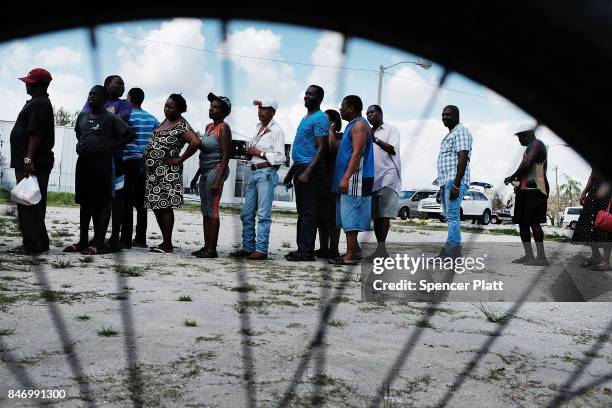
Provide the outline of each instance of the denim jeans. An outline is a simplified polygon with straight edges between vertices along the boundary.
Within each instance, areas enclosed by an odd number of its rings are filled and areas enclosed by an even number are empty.
[[[254,170],[247,169],[244,202],[241,213],[242,228],[242,241],[243,249],[250,252],[257,251],[266,254],[268,253],[269,237],[272,220],[271,209],[274,197],[274,190],[278,182],[277,170],[273,167]],[[257,236],[255,233],[255,218],[257,215]]]
[[[460,189],[457,199],[450,200],[450,192],[453,187],[454,179],[445,183],[441,198],[442,210],[443,213],[447,219],[448,229],[448,234],[446,244],[447,248],[459,246],[461,244],[460,221],[460,212],[463,199],[468,189],[467,185],[461,182]]]

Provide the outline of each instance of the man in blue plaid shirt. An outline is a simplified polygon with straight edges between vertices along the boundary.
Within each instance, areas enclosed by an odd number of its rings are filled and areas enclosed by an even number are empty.
[[[439,256],[456,258],[461,256],[460,212],[463,198],[469,188],[470,178],[469,162],[472,148],[472,137],[468,129],[459,122],[459,109],[453,105],[447,105],[442,112],[442,123],[449,129],[449,133],[442,140],[437,162],[438,177],[434,183],[440,187],[436,200],[441,203],[443,213],[446,217],[448,225],[448,234],[445,246]]]

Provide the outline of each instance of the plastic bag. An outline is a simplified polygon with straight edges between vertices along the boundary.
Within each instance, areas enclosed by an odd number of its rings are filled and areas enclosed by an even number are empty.
[[[42,197],[41,194],[38,181],[36,176],[32,175],[32,176],[24,178],[11,190],[11,197],[12,201],[19,204],[28,205],[35,205],[40,202]]]

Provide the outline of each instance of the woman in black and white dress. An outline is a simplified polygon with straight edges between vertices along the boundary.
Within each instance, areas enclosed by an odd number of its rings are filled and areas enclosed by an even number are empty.
[[[168,97],[164,107],[165,120],[154,131],[150,142],[144,150],[144,157],[146,169],[145,206],[153,210],[162,233],[163,242],[159,245],[150,248],[152,252],[167,253],[173,253],[172,234],[174,222],[174,216],[173,209],[183,206],[183,193],[182,164],[198,150],[200,142],[197,136],[189,124],[182,116],[187,108],[185,99],[180,94],[173,94]],[[178,156],[185,144],[189,145],[182,156]]]

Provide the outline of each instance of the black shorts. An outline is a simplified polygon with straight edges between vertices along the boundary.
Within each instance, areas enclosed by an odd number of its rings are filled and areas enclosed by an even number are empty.
[[[96,156],[79,156],[77,160],[75,174],[75,202],[79,204],[94,205],[104,205],[111,202],[112,194],[112,172],[113,158],[110,153],[106,155]]]
[[[538,190],[529,190],[525,191],[520,191],[516,192],[514,213],[512,220],[514,224],[524,225],[541,224],[546,223],[547,203],[548,197]]]

